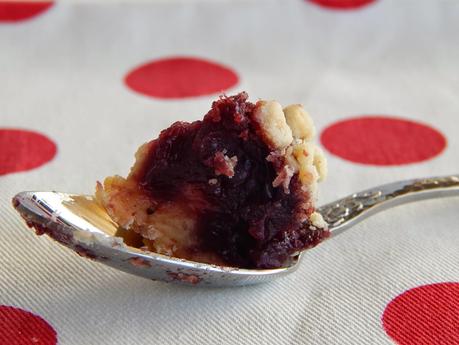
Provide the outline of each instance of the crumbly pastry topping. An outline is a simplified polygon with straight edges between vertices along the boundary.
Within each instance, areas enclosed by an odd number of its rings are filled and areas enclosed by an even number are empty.
[[[309,141],[313,140],[316,131],[311,116],[306,112],[301,104],[295,104],[285,107],[283,110],[287,123],[291,129],[293,137],[297,139]]]
[[[267,156],[267,160],[273,162],[277,159],[282,158],[283,164],[277,166],[277,175],[272,184],[274,188],[281,186],[288,195],[290,182],[294,175],[298,174],[304,190],[308,191],[315,200],[317,197],[317,183],[324,180],[327,175],[327,163],[322,150],[317,146],[313,142],[316,130],[311,117],[304,109],[301,104],[296,104],[290,105],[284,108],[276,101],[259,101],[254,112],[254,119],[259,124],[261,136],[273,151]],[[316,212],[310,215],[310,222],[321,229],[327,226],[327,225],[321,216]]]
[[[327,224],[320,213],[316,212],[313,212],[310,217],[310,218],[312,225],[318,228],[323,228],[327,226]]]
[[[322,150],[313,143],[316,130],[311,117],[304,109],[302,105],[298,104],[289,105],[283,109],[279,103],[275,101],[259,101],[254,112],[254,119],[259,124],[262,136],[266,143],[273,150],[267,158],[268,161],[272,161],[273,157],[284,157],[284,165],[278,167],[278,174],[273,183],[274,188],[282,184],[287,193],[289,183],[292,176],[298,173],[300,180],[304,187],[308,190],[316,197],[317,183],[326,179],[327,173],[327,163]]]
[[[277,101],[260,101],[254,104],[247,101],[247,94],[241,93],[231,97],[221,97],[202,120],[191,123],[178,122],[163,131],[158,138],[141,146],[136,154],[136,161],[127,178],[116,176],[108,178],[96,187],[96,198],[122,230],[125,236],[130,236],[130,241],[155,252],[201,262],[242,267],[270,268],[284,266],[296,252],[316,245],[328,236],[327,225],[319,213],[315,212],[317,184],[327,176],[326,160],[322,152],[313,142],[315,129],[311,118],[301,105],[296,104],[283,108]]]
[[[253,118],[260,127],[259,132],[268,146],[273,150],[280,150],[285,148],[293,142],[292,130],[288,125],[281,106],[277,101],[259,101],[256,105],[255,109],[253,113]]]

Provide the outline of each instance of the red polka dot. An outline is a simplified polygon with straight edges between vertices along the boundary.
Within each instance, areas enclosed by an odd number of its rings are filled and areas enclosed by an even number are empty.
[[[54,3],[50,1],[37,2],[33,1],[0,1],[0,22],[13,22],[27,20],[32,18],[44,12],[50,8]]]
[[[0,306],[0,344],[17,345],[53,345],[57,344],[57,335],[54,329],[42,318],[27,311],[21,309],[8,306]]]
[[[366,116],[341,121],[333,124],[324,130],[321,136],[321,141],[325,148],[333,154],[350,161],[364,164],[386,166],[408,164],[427,160],[439,154],[446,146],[446,139],[441,133],[429,126],[413,121],[382,116]]]
[[[199,58],[181,57],[173,57],[153,61],[140,66],[131,71],[125,78],[126,85],[133,90],[148,96],[165,99],[178,98],[183,98],[213,94],[221,92],[230,88],[236,85],[238,81],[238,77],[236,73],[229,68],[219,64]]]
[[[427,285],[411,289],[398,296],[387,305],[382,318],[383,326],[388,335],[399,345],[455,345],[459,344],[459,283],[439,283],[437,284]]]
[[[307,0],[309,1],[319,5],[326,8],[342,10],[347,10],[359,8],[370,4],[374,2],[376,0]]]
[[[33,131],[14,129],[0,129],[0,175],[22,171],[30,170],[38,167],[48,162],[55,156],[57,149],[53,141],[42,134]]]

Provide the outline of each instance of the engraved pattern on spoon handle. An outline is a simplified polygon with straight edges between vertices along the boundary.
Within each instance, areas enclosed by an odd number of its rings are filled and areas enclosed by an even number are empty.
[[[354,194],[321,207],[318,210],[329,225],[329,229],[334,236],[342,232],[358,222],[375,213],[394,206],[414,201],[433,198],[459,195],[459,175],[450,175],[452,176],[436,177],[403,181],[385,185]]]

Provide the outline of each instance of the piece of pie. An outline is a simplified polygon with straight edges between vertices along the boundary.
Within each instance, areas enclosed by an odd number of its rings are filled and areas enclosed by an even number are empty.
[[[277,101],[259,101],[255,104],[248,102],[246,92],[231,97],[221,96],[201,121],[176,123],[161,132],[158,138],[144,144],[137,150],[135,163],[127,178],[116,176],[106,178],[103,184],[97,183],[96,198],[121,229],[120,233],[131,242],[158,253],[200,262],[246,268],[275,268],[287,265],[293,256],[300,251],[315,246],[328,236],[327,225],[319,213],[315,212],[317,182],[324,179],[327,171],[326,162],[321,150],[312,141],[315,131],[311,118],[300,105],[291,105],[283,109]]]

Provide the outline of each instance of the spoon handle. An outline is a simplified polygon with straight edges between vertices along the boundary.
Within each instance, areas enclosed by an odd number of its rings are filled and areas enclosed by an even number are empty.
[[[380,211],[399,205],[414,201],[435,198],[451,196],[459,196],[459,175],[453,175],[449,176],[437,177],[408,180],[396,182],[380,186],[357,193],[351,195],[323,206],[318,209],[329,226],[332,236],[336,236],[364,219]]]

